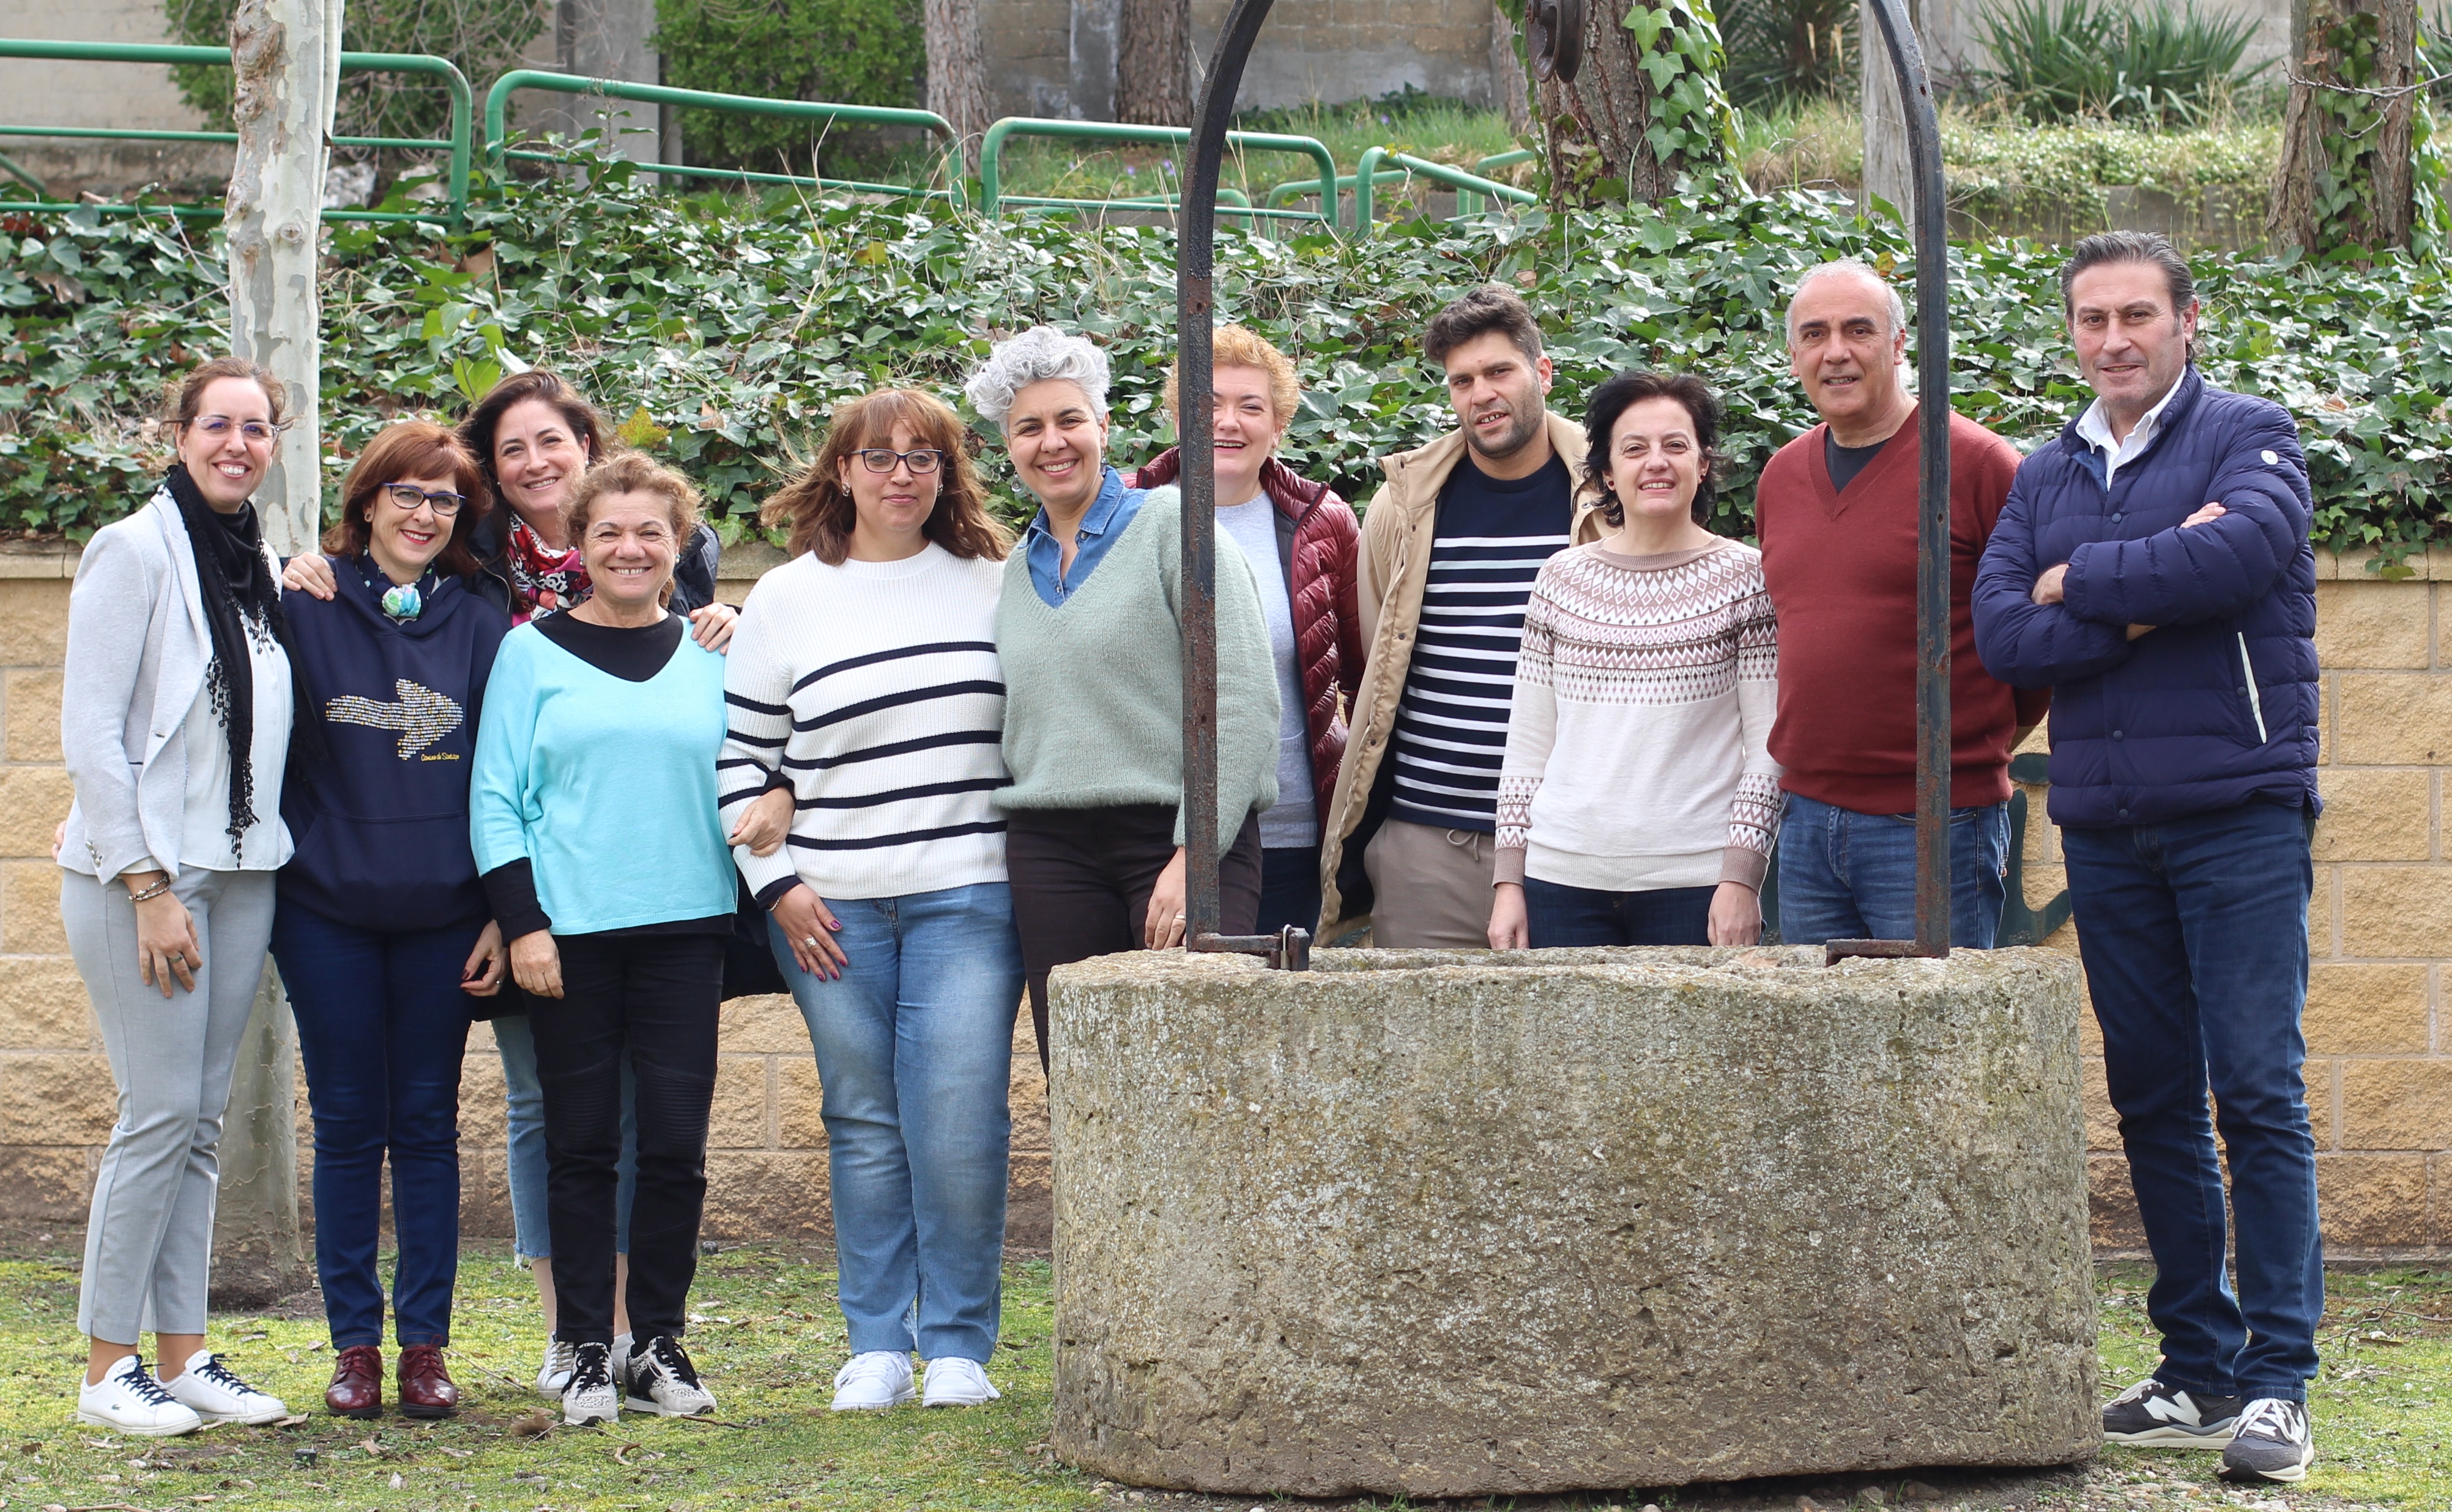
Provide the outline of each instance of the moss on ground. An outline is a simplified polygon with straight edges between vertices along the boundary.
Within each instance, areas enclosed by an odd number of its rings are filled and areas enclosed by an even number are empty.
[[[242,1314],[215,1319],[214,1343],[240,1370],[306,1411],[287,1428],[219,1428],[188,1439],[147,1443],[76,1425],[71,1409],[84,1342],[75,1334],[75,1254],[68,1232],[0,1261],[0,1507],[165,1512],[173,1507],[573,1512],[582,1508],[983,1509],[1129,1508],[1137,1502],[1048,1458],[1050,1270],[1040,1262],[1008,1269],[1004,1342],[992,1374],[1004,1399],[981,1409],[834,1416],[826,1406],[845,1342],[827,1267],[788,1249],[752,1247],[706,1258],[696,1294],[691,1347],[722,1404],[722,1424],[625,1417],[618,1431],[549,1429],[529,1385],[542,1342],[527,1278],[499,1248],[471,1246],[463,1267],[451,1362],[469,1404],[461,1419],[436,1425],[336,1421],[319,1409],[330,1355],[321,1319]],[[2304,1488],[2240,1491],[2218,1485],[2212,1456],[2112,1451],[2082,1474],[1985,1481],[1933,1474],[1952,1502],[1980,1506],[2125,1508],[2187,1506],[2452,1508],[2452,1271],[2406,1268],[2335,1274],[2323,1341],[2327,1365],[2314,1396],[2321,1459]],[[2142,1267],[2111,1267],[2104,1276],[2103,1349],[2106,1384],[2122,1384],[2151,1368]],[[1649,1496],[1666,1506],[1797,1505],[1802,1483]],[[1515,1502],[1516,1508],[1640,1505],[1635,1496]],[[1151,1498],[1149,1502],[1242,1511],[1253,1502]]]

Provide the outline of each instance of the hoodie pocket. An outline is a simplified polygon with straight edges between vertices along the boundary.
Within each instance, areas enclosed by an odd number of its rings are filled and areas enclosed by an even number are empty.
[[[2269,742],[2270,737],[2262,709],[2261,693],[2244,632],[2238,632],[2235,638],[2242,669],[2242,679],[2247,706],[2260,746]]]

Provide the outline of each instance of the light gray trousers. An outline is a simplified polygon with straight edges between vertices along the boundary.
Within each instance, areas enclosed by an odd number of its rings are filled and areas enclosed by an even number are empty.
[[[134,908],[122,882],[64,872],[60,909],[70,950],[89,992],[117,1086],[118,1112],[94,1189],[87,1236],[78,1327],[92,1338],[132,1345],[143,1331],[201,1335],[206,1327],[218,1174],[218,1147],[238,1051],[262,977],[274,915],[275,881],[271,872],[212,872],[191,867],[180,873],[172,891],[190,912],[204,958],[192,993],[173,982],[168,999],[140,977]]]

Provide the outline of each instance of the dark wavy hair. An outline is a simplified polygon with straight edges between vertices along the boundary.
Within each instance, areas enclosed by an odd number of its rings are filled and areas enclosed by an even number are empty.
[[[862,448],[890,446],[898,425],[942,454],[937,501],[922,528],[923,537],[959,559],[1003,560],[1012,546],[1012,535],[986,512],[986,491],[971,457],[965,429],[958,415],[939,399],[917,389],[888,387],[839,404],[818,453],[802,471],[762,505],[760,521],[770,528],[788,527],[788,553],[794,557],[812,551],[830,566],[845,560],[857,520],[855,501],[839,480],[840,464]]]
[[[511,408],[531,399],[544,402],[559,411],[576,437],[585,443],[590,466],[607,458],[607,426],[602,414],[571,385],[549,370],[534,369],[504,378],[480,400],[459,425],[459,436],[484,470],[488,484],[498,484],[494,472],[494,443],[504,415]]]
[[[454,488],[465,501],[452,520],[446,543],[434,560],[438,572],[462,578],[476,572],[480,565],[468,543],[474,529],[491,509],[492,496],[486,478],[462,439],[450,429],[424,421],[404,421],[386,428],[363,450],[343,483],[340,518],[323,536],[322,546],[326,553],[354,560],[367,552],[372,535],[370,512],[379,505],[378,492],[384,484],[414,478],[452,477]]]
[[[1589,445],[1583,469],[1585,480],[1600,494],[1603,516],[1612,527],[1624,525],[1624,506],[1606,481],[1612,430],[1627,410],[1638,403],[1658,398],[1672,399],[1684,406],[1691,420],[1704,468],[1692,504],[1692,518],[1697,524],[1707,522],[1716,497],[1716,480],[1726,461],[1717,446],[1722,406],[1704,381],[1690,374],[1635,370],[1619,374],[1603,383],[1590,394],[1584,423]]]

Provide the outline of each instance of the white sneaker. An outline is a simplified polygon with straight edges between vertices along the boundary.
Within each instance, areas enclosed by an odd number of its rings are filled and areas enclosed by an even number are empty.
[[[999,1399],[1000,1394],[989,1382],[980,1364],[963,1357],[943,1357],[927,1362],[923,1405],[930,1408],[977,1405]]]
[[[202,1427],[205,1421],[197,1412],[171,1395],[147,1371],[140,1357],[130,1353],[112,1365],[100,1383],[80,1385],[76,1414],[79,1423],[109,1427],[132,1435],[159,1437],[185,1435]]]
[[[835,1377],[836,1392],[831,1405],[834,1411],[886,1409],[914,1400],[913,1370],[909,1355],[902,1351],[865,1351],[856,1355]]]
[[[206,1423],[235,1423],[247,1425],[266,1425],[289,1415],[284,1401],[250,1385],[224,1365],[219,1356],[200,1349],[189,1358],[181,1376],[160,1383],[168,1393],[193,1410]]]
[[[548,1338],[535,1384],[538,1395],[558,1402],[567,1387],[576,1365],[576,1346],[556,1339]]]
[[[609,1345],[596,1343],[576,1345],[572,1377],[562,1395],[565,1425],[578,1426],[598,1423],[616,1424],[619,1420],[621,1395],[612,1379]]]
[[[703,1416],[716,1412],[716,1401],[701,1383],[690,1359],[678,1341],[669,1335],[655,1335],[628,1358],[625,1370],[627,1408],[667,1417]]]

